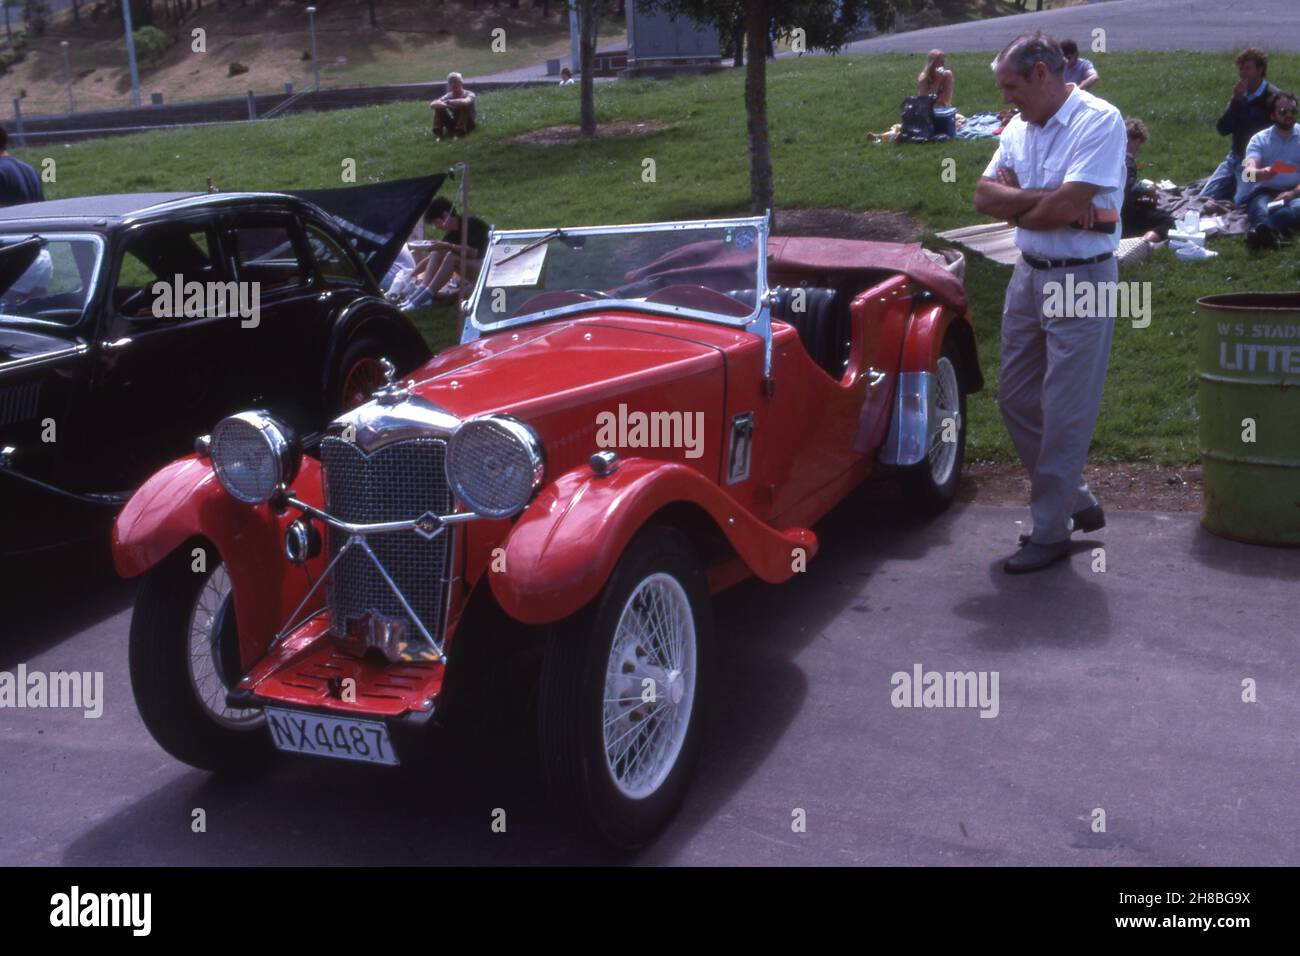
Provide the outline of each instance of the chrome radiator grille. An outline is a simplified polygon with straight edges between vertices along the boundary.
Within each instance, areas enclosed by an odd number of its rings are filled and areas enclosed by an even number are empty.
[[[372,523],[416,518],[428,512],[441,516],[452,511],[452,496],[445,477],[446,442],[439,439],[411,439],[390,444],[368,455],[353,443],[332,437],[323,438],[320,450],[325,482],[326,511],[350,523]],[[448,529],[430,541],[414,531],[372,535],[366,540],[434,640],[441,640],[452,549],[452,530]],[[328,583],[329,601],[337,633],[344,634],[351,623],[374,611],[389,618],[407,619],[408,615],[371,560],[358,548],[352,548],[338,563]],[[328,533],[329,556],[332,560],[347,541],[347,533],[331,528]]]

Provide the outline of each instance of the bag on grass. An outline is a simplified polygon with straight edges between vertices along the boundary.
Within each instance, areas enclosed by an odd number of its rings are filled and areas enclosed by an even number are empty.
[[[896,139],[900,142],[929,142],[935,138],[934,97],[927,95],[910,97],[904,100],[901,105],[901,130]]]

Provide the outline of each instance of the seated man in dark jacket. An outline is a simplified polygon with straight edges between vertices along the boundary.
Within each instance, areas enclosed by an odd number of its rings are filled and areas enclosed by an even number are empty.
[[[1172,216],[1158,208],[1155,201],[1156,187],[1148,182],[1138,179],[1137,172],[1136,155],[1150,137],[1147,128],[1141,118],[1131,117],[1124,120],[1128,139],[1125,159],[1126,169],[1126,179],[1121,217],[1123,238],[1142,236],[1150,242],[1158,242],[1164,240],[1173,224]]]
[[[1268,57],[1262,50],[1253,47],[1243,50],[1236,59],[1239,79],[1233,90],[1232,97],[1216,125],[1217,131],[1222,135],[1232,137],[1232,145],[1226,158],[1204,184],[1199,195],[1203,198],[1242,202],[1249,190],[1241,177],[1241,167],[1247,144],[1253,135],[1271,124],[1271,100],[1278,90],[1266,80]]]

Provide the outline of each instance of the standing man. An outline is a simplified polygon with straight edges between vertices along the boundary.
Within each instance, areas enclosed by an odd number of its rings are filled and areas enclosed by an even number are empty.
[[[1255,134],[1248,143],[1243,164],[1243,179],[1251,190],[1247,199],[1248,216],[1252,226],[1246,236],[1247,247],[1254,249],[1277,249],[1283,241],[1290,240],[1300,217],[1300,139],[1296,133],[1297,101],[1293,94],[1280,91],[1273,98],[1273,125]]]
[[[1065,82],[1074,83],[1079,89],[1089,91],[1100,79],[1099,74],[1091,60],[1079,56],[1077,44],[1074,40],[1066,39],[1060,45],[1066,61],[1065,72]]]
[[[1232,92],[1232,97],[1215,126],[1219,134],[1233,137],[1228,155],[1202,187],[1199,197],[1242,203],[1254,188],[1241,180],[1241,168],[1247,144],[1253,135],[1269,126],[1271,113],[1271,100],[1278,90],[1266,80],[1268,58],[1264,51],[1253,47],[1244,49],[1235,59],[1239,79]]]
[[[1093,531],[1105,526],[1103,510],[1083,479],[1083,468],[1102,397],[1114,322],[1108,294],[1093,295],[1094,308],[1079,316],[1069,295],[1083,286],[1117,282],[1116,250],[1125,176],[1126,133],[1123,118],[1114,106],[1065,82],[1065,56],[1055,39],[1038,32],[1017,36],[994,61],[993,68],[1004,102],[1016,104],[1021,114],[1008,125],[975,193],[976,210],[1013,221],[1021,254],[1006,292],[1001,337],[1000,408],[1011,438],[1031,479],[1032,532],[1003,566],[1008,573],[1034,572],[1068,556],[1071,531]]]
[[[476,125],[475,94],[464,87],[462,74],[456,72],[450,72],[447,79],[447,90],[442,97],[434,100],[429,104],[434,113],[433,130],[436,140],[441,141],[444,136],[450,135],[455,139],[472,131]]]
[[[7,149],[7,132],[0,126],[0,207],[43,201],[45,197],[39,176],[32,166],[10,155]]]

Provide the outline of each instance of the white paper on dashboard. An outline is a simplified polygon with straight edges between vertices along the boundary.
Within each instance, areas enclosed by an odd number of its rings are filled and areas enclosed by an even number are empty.
[[[494,287],[508,287],[535,286],[539,284],[548,246],[548,243],[541,243],[526,252],[521,252],[530,243],[500,243],[494,246],[492,264],[490,274],[490,284]]]

